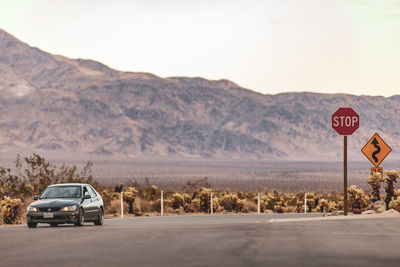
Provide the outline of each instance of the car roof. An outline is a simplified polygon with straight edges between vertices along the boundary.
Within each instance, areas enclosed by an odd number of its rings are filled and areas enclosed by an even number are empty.
[[[85,186],[89,184],[77,183],[64,183],[62,184],[57,184],[49,185],[49,187],[65,186]]]

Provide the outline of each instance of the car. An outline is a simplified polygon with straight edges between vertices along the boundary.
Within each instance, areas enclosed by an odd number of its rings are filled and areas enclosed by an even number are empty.
[[[103,223],[104,212],[103,201],[99,193],[89,184],[73,183],[64,184],[56,184],[48,186],[41,194],[39,197],[35,196],[34,200],[27,208],[26,216],[27,220],[27,224],[29,228],[36,228],[38,223],[47,223],[54,227],[60,224],[70,223],[76,226],[82,226],[86,222],[92,222],[96,225],[102,225]]]

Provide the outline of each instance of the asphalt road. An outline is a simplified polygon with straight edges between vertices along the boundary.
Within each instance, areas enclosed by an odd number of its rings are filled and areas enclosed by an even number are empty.
[[[152,217],[105,220],[104,226],[95,226],[89,223],[82,227],[66,226],[54,227],[41,226],[36,229],[28,229],[25,225],[0,227],[0,266],[148,266],[400,266],[400,217],[357,219],[347,220],[341,219],[286,222],[271,222],[270,219],[296,218],[305,216],[301,214],[269,214],[267,215],[215,215],[163,217]]]

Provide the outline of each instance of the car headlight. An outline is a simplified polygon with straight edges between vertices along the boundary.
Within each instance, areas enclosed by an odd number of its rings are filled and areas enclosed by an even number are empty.
[[[75,211],[77,207],[75,206],[67,206],[65,207],[64,207],[60,210],[65,211]]]
[[[27,211],[36,212],[38,211],[36,207],[28,206],[27,209]]]

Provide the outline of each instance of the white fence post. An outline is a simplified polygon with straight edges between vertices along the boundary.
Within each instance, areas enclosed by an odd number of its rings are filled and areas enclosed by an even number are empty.
[[[120,194],[121,204],[121,218],[123,218],[123,212],[124,214],[123,207],[123,194],[122,189]]]
[[[210,195],[210,207],[211,205],[210,210],[212,216],[213,214],[213,192],[211,192]]]
[[[260,193],[258,193],[257,209],[257,214],[260,214]]]
[[[307,213],[307,193],[305,193],[304,200],[304,213]]]
[[[163,190],[161,190],[161,216],[163,216]]]

